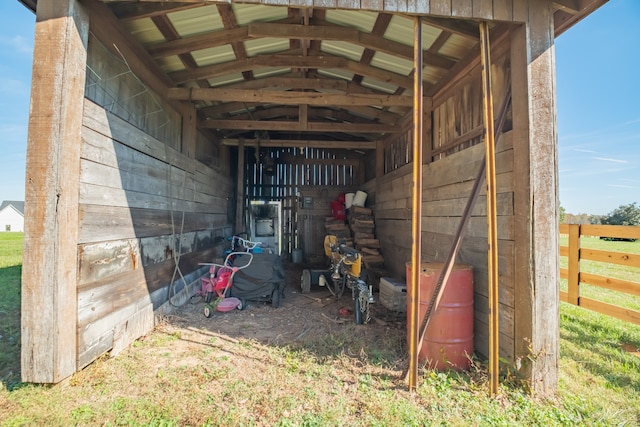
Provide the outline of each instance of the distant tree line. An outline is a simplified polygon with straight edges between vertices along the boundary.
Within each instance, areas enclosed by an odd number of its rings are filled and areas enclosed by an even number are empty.
[[[622,205],[605,215],[594,215],[582,213],[580,214],[575,214],[567,213],[565,209],[560,205],[560,222],[564,224],[592,224],[613,225],[636,226],[640,225],[640,207],[636,202],[626,205]],[[612,240],[619,240],[617,239],[609,239]],[[626,239],[618,239],[622,240]]]
[[[622,205],[605,215],[595,215],[583,213],[575,214],[567,213],[564,207],[560,206],[560,222],[564,224],[592,224],[615,225],[622,225],[629,226],[640,225],[640,207],[636,202],[626,205]]]

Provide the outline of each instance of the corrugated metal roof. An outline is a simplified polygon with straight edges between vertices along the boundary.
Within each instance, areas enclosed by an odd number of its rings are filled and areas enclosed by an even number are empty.
[[[223,30],[224,26],[217,9],[216,5],[208,5],[199,8],[189,9],[167,14],[167,16],[175,28],[178,33],[182,38],[193,35],[216,31]]]
[[[340,10],[328,9],[326,13],[325,19],[327,22],[347,27],[355,28],[359,30],[367,33],[371,32],[378,16],[376,12],[345,10]]]
[[[232,3],[217,5],[212,4],[165,13],[173,29],[165,27],[158,30],[153,20],[147,16],[123,22],[127,29],[144,45],[165,49],[166,53],[157,55],[157,64],[167,73],[177,73],[183,87],[202,87],[203,80],[213,87],[220,88],[245,81],[254,90],[267,90],[259,84],[261,79],[274,76],[289,78],[309,77],[309,81],[302,84],[306,90],[338,95],[359,85],[367,89],[361,92],[391,95],[398,93],[406,95],[412,92],[413,59],[406,47],[412,47],[414,36],[414,17],[398,14],[390,16],[369,11],[326,9],[319,13],[312,8],[301,9],[253,4]],[[423,77],[427,87],[437,83],[457,61],[465,57],[478,42],[467,35],[457,35],[455,25],[450,30],[445,20],[434,25],[424,21],[422,27],[422,45],[426,52],[437,39],[443,45],[435,52],[431,52],[424,66]],[[411,106],[370,106],[351,107],[346,105],[333,107],[343,112],[351,110],[353,116],[376,119],[383,116],[385,124],[397,121],[410,110]],[[242,28],[256,22],[277,23],[271,36],[248,38],[250,34],[236,31],[225,33],[225,26]],[[335,67],[332,57],[348,59],[345,68],[314,68],[320,63],[313,59],[317,54],[326,57],[330,67]],[[361,36],[347,31],[345,40],[333,40],[332,27],[338,31],[347,28],[361,32]],[[243,70],[242,60],[261,57],[260,65],[251,70]],[[309,37],[297,37],[299,30],[286,26],[292,24],[309,26]],[[246,112],[245,108],[234,111],[227,111],[232,104],[225,103],[225,119]],[[282,66],[282,58],[291,55],[297,61],[295,66]],[[161,30],[178,35],[182,40],[165,40]],[[287,90],[282,80],[268,90]],[[399,43],[401,54],[393,54],[393,45],[387,41]],[[206,72],[210,71],[209,75],[193,70],[193,61]],[[233,70],[221,76],[216,67],[219,63],[222,69]],[[215,109],[214,103],[208,101],[197,104]],[[194,49],[189,49],[189,38],[193,38]],[[304,55],[309,56],[309,65],[305,67]],[[261,27],[259,33],[268,32],[268,27]],[[268,117],[263,110],[260,117]],[[190,74],[199,81],[190,80]],[[475,24],[466,22],[468,28]],[[233,67],[236,60],[240,67]],[[367,110],[376,107],[381,110]],[[192,61],[184,54],[191,55]]]

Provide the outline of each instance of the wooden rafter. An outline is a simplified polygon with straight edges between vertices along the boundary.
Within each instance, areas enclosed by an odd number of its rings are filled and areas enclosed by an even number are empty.
[[[224,26],[225,30],[232,30],[238,27],[232,7],[230,3],[220,3],[216,4],[221,20]],[[231,46],[234,52],[236,59],[241,60],[246,59],[247,57],[246,51],[243,43],[236,41],[231,43]],[[246,70],[242,72],[244,80],[253,80],[253,72],[250,70]]]
[[[190,4],[182,2],[155,2],[151,3],[141,2],[117,3],[110,6],[111,9],[117,18],[124,21],[146,18],[151,18],[157,16],[165,15],[170,12],[177,12],[183,10],[191,9],[205,6],[205,4],[198,4],[192,3]]]
[[[359,141],[343,140],[329,141],[321,140],[299,139],[270,139],[266,140],[244,139],[244,147],[258,146],[263,147],[297,147],[320,148],[362,149],[375,149],[378,141]],[[238,146],[241,139],[227,138],[222,140],[222,144],[229,146]]]
[[[270,121],[248,120],[204,120],[199,123],[200,128],[216,129],[243,130],[255,130],[259,131],[264,130],[304,132],[331,132],[354,133],[394,133],[400,131],[397,126],[383,124],[359,123],[355,124],[349,123],[321,122],[308,122],[305,126],[301,126],[298,121]]]
[[[319,68],[340,69],[367,76],[373,79],[402,87],[411,87],[412,79],[399,74],[363,64],[340,57],[329,55],[308,56],[280,54],[276,55],[261,55],[245,59],[206,66],[193,70],[178,71],[170,74],[173,81],[177,84],[182,84],[192,80],[212,78],[249,70],[254,70],[265,67],[300,68]]]
[[[356,29],[338,26],[290,24],[286,25],[279,23],[252,23],[244,27],[234,28],[232,32],[228,33],[224,30],[184,38],[179,41],[169,41],[149,47],[149,52],[156,58],[235,43],[255,38],[269,37],[274,38],[307,39],[320,41],[327,40],[349,42],[374,52],[378,51],[406,59],[412,59],[412,47],[393,41],[376,34],[361,32]],[[449,70],[455,63],[454,60],[426,51],[423,60],[431,66]],[[310,48],[310,52],[319,52],[319,48]]]
[[[369,106],[373,105],[382,106],[399,106],[410,107],[412,103],[412,98],[408,96],[403,96],[376,94],[351,94],[347,95],[312,92],[286,91],[265,91],[226,89],[171,88],[166,92],[169,99],[188,101],[226,101],[272,103],[295,105],[303,104],[325,106],[329,105],[340,106]]]
[[[392,14],[380,13],[377,17],[375,23],[371,32],[371,35],[378,37],[382,37],[386,31],[392,18]],[[361,56],[360,63],[366,65],[370,64],[376,52],[375,50],[369,47],[366,47]],[[353,78],[353,82],[359,84],[363,81],[364,76],[357,74]]]

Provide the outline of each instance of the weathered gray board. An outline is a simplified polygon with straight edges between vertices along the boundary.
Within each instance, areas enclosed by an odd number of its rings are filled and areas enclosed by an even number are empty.
[[[230,232],[225,201],[231,189],[231,181],[147,135],[86,99],[80,185],[80,227],[78,253],[78,366],[82,367],[107,350],[124,348],[129,342],[153,328],[153,311],[166,301],[166,288],[173,274],[175,256],[180,254],[180,267],[185,274],[198,269],[198,262],[209,261],[219,256],[224,236]]]
[[[202,269],[198,264],[220,257],[226,243],[223,238],[231,234],[231,220],[228,216],[227,200],[232,196],[233,183],[215,158],[209,161],[217,170],[192,158],[196,153],[185,154],[190,143],[182,140],[181,117],[164,105],[135,78],[125,64],[106,50],[92,37],[89,44],[88,74],[82,126],[82,143],[80,161],[78,255],[78,280],[77,369],[81,368],[106,351],[117,353],[135,339],[151,330],[154,324],[154,310],[167,302],[169,282],[175,274],[177,292],[183,287],[179,273],[183,274],[188,284]],[[176,260],[181,271],[176,271]]]

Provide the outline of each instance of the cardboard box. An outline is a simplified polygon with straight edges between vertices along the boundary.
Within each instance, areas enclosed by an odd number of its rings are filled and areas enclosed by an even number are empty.
[[[380,279],[380,294],[379,299],[383,306],[384,306],[390,310],[400,312],[406,312],[406,296],[407,292],[405,283],[397,279],[385,277]]]

